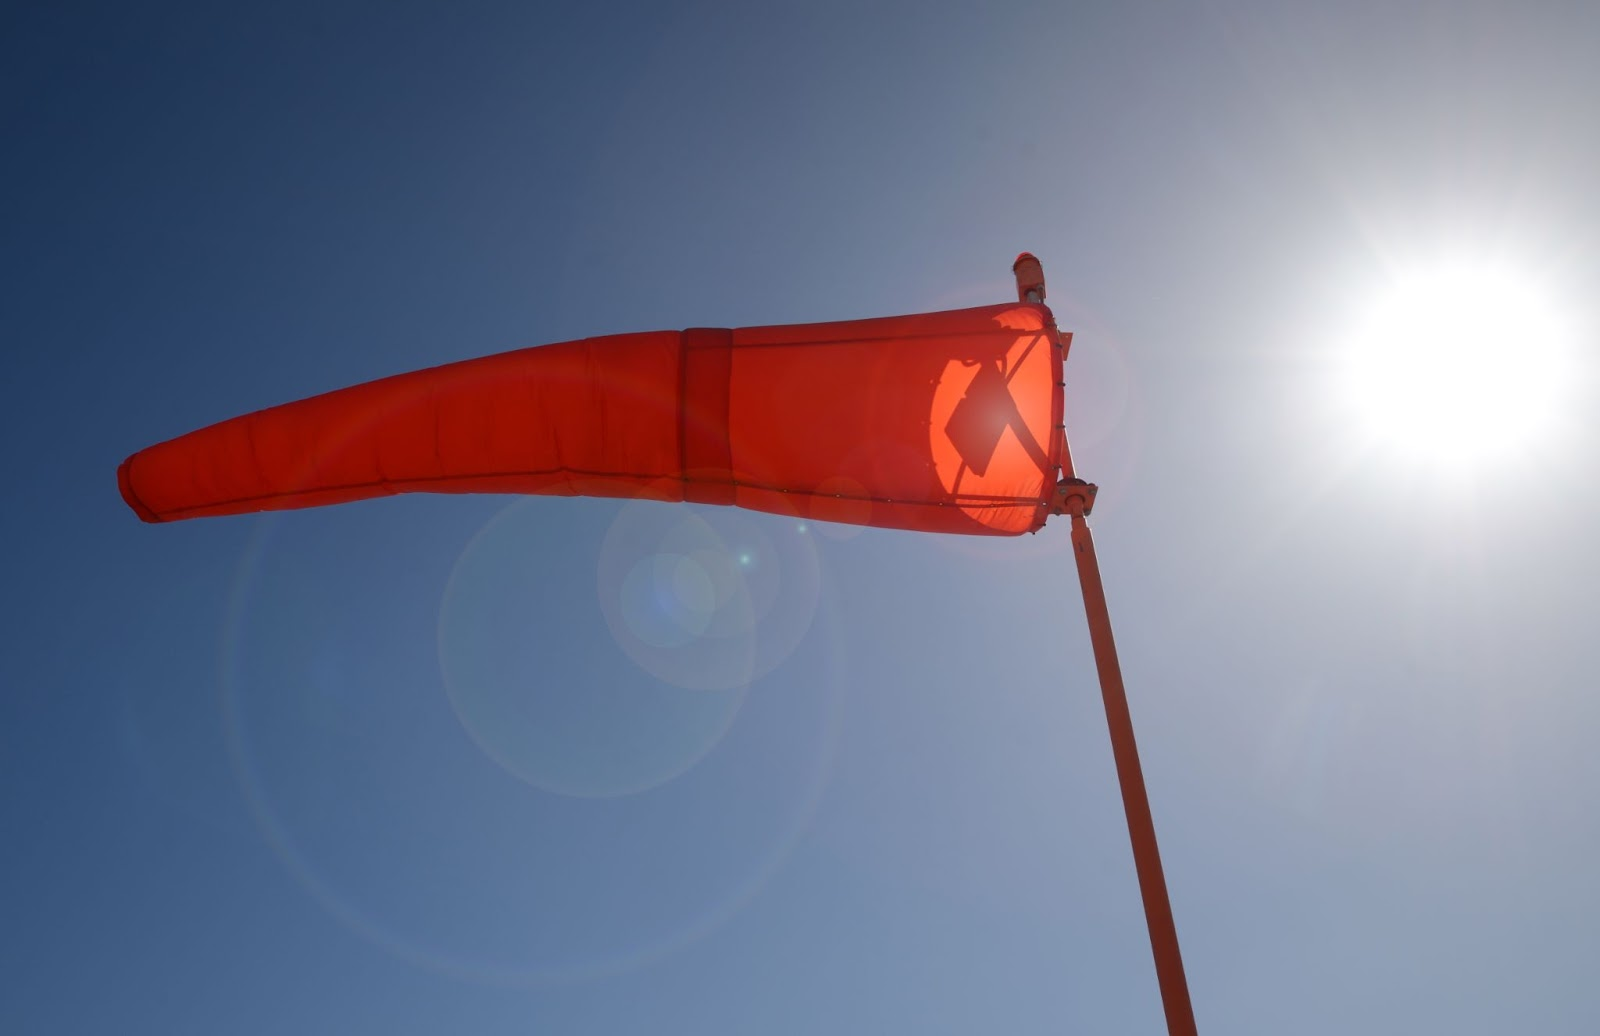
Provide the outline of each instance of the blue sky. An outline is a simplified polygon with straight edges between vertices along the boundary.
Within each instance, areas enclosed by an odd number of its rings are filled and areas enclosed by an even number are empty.
[[[1075,332],[1066,415],[1080,470],[1103,487],[1094,523],[1202,1033],[1596,1032],[1600,818],[1594,364],[1600,12],[1581,4],[1200,4],[616,4],[597,11],[529,4],[21,5],[0,14],[0,182],[7,559],[0,585],[0,1029],[10,1032],[771,1033],[1161,1032],[1160,1010],[1064,526],[1004,542],[813,526],[742,512],[593,500],[411,497],[273,516],[142,526],[117,498],[114,467],[131,451],[224,417],[382,375],[531,344],[633,330],[845,319],[1006,301],[1016,252],[1041,255],[1060,325]],[[1397,455],[1339,408],[1330,389],[1341,333],[1395,269],[1465,252],[1515,264],[1560,303],[1575,355],[1547,433],[1511,452],[1443,470]],[[745,586],[710,630],[662,656],[630,652],[627,576],[667,543],[693,542],[751,556]]]

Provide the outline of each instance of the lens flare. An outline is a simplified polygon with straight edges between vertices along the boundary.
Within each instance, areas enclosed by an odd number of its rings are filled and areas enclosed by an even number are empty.
[[[794,521],[727,508],[692,509],[640,500],[622,508],[607,535],[598,566],[598,601],[617,645],[639,668],[673,687],[708,693],[740,689],[774,669],[795,649],[810,627],[817,608],[821,580],[814,540]]]
[[[681,775],[710,752],[728,731],[743,702],[749,667],[749,650],[726,658],[729,678],[712,686],[684,686],[638,672],[604,637],[600,602],[588,594],[574,600],[569,587],[590,584],[591,561],[548,549],[549,507],[531,499],[511,506],[488,523],[460,554],[447,586],[439,613],[439,657],[449,701],[462,725],[484,752],[508,771],[540,790],[579,797],[610,797],[641,793]],[[720,610],[748,610],[742,588],[719,571],[714,553],[699,549],[671,550],[658,547],[636,556],[615,589],[612,605],[621,611],[633,636],[649,650],[670,656],[688,653],[714,629]]]
[[[797,660],[806,693],[770,695],[745,711],[750,735],[707,759],[689,758],[690,780],[664,782],[641,795],[554,795],[487,762],[453,721],[435,670],[414,665],[411,647],[428,654],[416,627],[432,622],[429,612],[375,597],[395,590],[393,557],[377,549],[355,558],[337,535],[318,541],[313,524],[265,515],[241,558],[221,631],[222,714],[230,760],[257,831],[305,893],[352,933],[423,969],[477,982],[516,986],[565,982],[624,972],[679,951],[735,916],[779,869],[808,826],[827,779],[844,673],[836,651],[823,648]],[[660,684],[612,647],[590,594],[602,527],[551,502],[528,501],[504,511],[473,539],[451,585],[485,616],[495,599],[511,607],[510,630],[527,642],[543,627],[542,660],[566,657],[580,691],[613,682],[639,689]],[[616,782],[700,750],[703,714],[662,712],[668,725],[648,732],[666,750],[644,768],[552,770],[557,778]],[[675,589],[702,614],[716,598],[691,566],[678,569]],[[744,695],[668,688],[677,702],[743,700]],[[515,657],[502,650],[487,657],[516,689]],[[824,609],[817,615],[824,644],[837,644],[837,624]],[[453,619],[471,627],[470,608]],[[440,649],[454,635],[441,628]]]

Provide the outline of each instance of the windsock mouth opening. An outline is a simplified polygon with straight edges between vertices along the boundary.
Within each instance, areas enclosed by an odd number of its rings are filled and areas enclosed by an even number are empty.
[[[136,514],[145,523],[160,523],[164,520],[138,498],[131,485],[130,468],[132,456],[120,464],[118,471],[118,487],[123,500]]]

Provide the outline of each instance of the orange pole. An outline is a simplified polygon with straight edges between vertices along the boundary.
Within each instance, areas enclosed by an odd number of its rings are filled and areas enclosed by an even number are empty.
[[[1062,428],[1061,476],[1053,512],[1069,514],[1073,547],[1125,813],[1169,1036],[1198,1036],[1148,799],[1097,559],[1087,519],[1098,488],[1076,477],[1069,444]],[[1013,265],[1019,302],[1043,303],[1046,293],[1042,264],[1032,253],[1022,252]]]
[[[1061,486],[1062,508],[1070,516],[1072,541],[1109,730],[1112,747],[1169,1035],[1196,1036],[1196,1026],[1136,743],[1093,540],[1085,515],[1093,500],[1094,488],[1071,478]]]

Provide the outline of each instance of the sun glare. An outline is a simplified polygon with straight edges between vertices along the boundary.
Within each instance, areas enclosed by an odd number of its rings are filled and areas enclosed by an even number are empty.
[[[1566,373],[1560,316],[1538,284],[1513,270],[1486,263],[1459,262],[1395,276],[1358,325],[1345,351],[1342,390],[1364,426],[1384,447],[1420,461],[1461,466],[1501,455],[1533,442],[1555,416]]]

